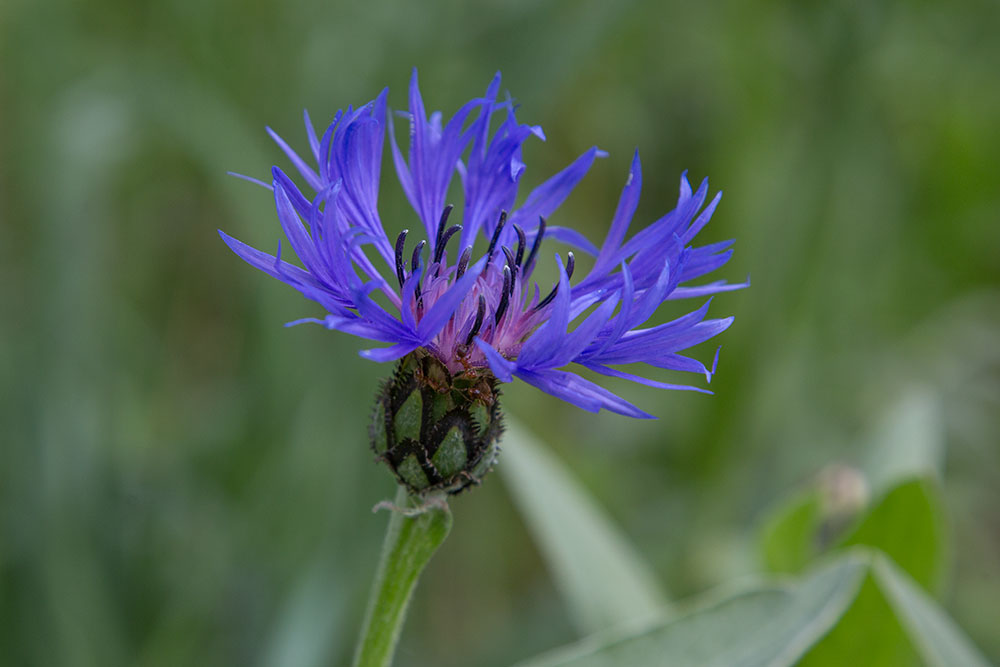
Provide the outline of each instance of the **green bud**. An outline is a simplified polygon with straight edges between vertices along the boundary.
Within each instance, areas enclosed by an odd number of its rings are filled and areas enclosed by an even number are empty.
[[[453,494],[481,481],[495,463],[498,452],[497,441],[502,430],[498,383],[489,369],[475,368],[452,375],[440,361],[421,349],[399,360],[392,377],[386,381],[377,396],[370,429],[371,443],[378,459],[388,465],[399,482],[416,495],[433,490],[442,490]]]

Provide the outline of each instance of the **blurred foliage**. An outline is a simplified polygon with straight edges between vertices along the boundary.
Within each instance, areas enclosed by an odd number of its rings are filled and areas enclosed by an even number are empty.
[[[752,273],[752,289],[716,298],[711,312],[737,318],[726,334],[713,397],[611,384],[661,420],[649,423],[583,412],[515,384],[504,394],[508,411],[540,433],[639,547],[675,599],[758,568],[753,536],[766,509],[834,461],[864,469],[873,440],[864,436],[918,386],[927,388],[937,417],[908,428],[937,430],[948,449],[940,482],[952,565],[941,570],[944,605],[990,658],[1000,661],[1000,513],[1000,423],[1000,188],[999,6],[991,1],[831,3],[531,2],[317,3],[306,0],[128,1],[6,0],[0,4],[0,589],[0,663],[16,665],[313,665],[346,662],[361,618],[386,519],[368,510],[394,492],[390,475],[374,465],[363,434],[372,396],[386,369],[357,357],[358,341],[315,328],[283,329],[282,322],[318,313],[315,305],[239,262],[216,237],[216,227],[268,249],[280,236],[268,193],[225,175],[228,169],[259,176],[282,158],[262,129],[269,124],[299,147],[302,107],[317,121],[390,85],[390,103],[401,108],[410,67],[418,66],[427,105],[451,112],[501,69],[526,121],[542,124],[549,140],[526,148],[526,185],[536,184],[594,143],[610,152],[553,220],[602,239],[635,146],[642,150],[646,183],[636,227],[670,209],[682,169],[727,192],[703,241],[736,238],[736,255],[722,273],[732,281]],[[541,557],[497,478],[454,502],[455,529],[420,584],[398,657],[398,665],[505,665],[578,637]],[[407,221],[410,214],[386,164],[381,204],[384,219]]]
[[[639,559],[609,530],[580,530],[598,519],[585,498],[567,499],[582,492],[572,490],[558,461],[540,455],[529,434],[517,425],[505,437],[508,464],[504,477],[535,535],[572,613],[607,610],[597,627],[582,625],[583,640],[517,665],[578,667],[670,665],[765,666],[871,664],[888,667],[923,664],[944,667],[986,667],[987,661],[928,592],[939,588],[945,550],[940,487],[935,481],[940,440],[932,433],[913,438],[911,409],[892,410],[868,456],[882,464],[867,475],[844,466],[826,469],[810,492],[793,494],[770,513],[759,534],[765,568],[778,575],[802,574],[801,578],[771,577],[759,582],[727,583],[699,604],[683,603],[679,616],[675,606],[642,612],[642,604],[621,604],[635,587],[631,571],[642,572],[644,564],[621,565]],[[906,400],[902,407],[927,406],[931,401]],[[880,492],[874,503],[867,500],[869,484]],[[608,567],[594,567],[593,560],[604,561]],[[529,469],[525,463],[539,457]]]
[[[893,665],[921,664],[936,667],[987,667],[987,661],[924,591],[881,552],[856,547],[793,581],[759,583],[732,590],[721,590],[675,620],[660,621],[637,628],[619,628],[592,635],[576,643],[520,664],[515,667],[602,667],[664,665],[700,667],[774,667],[842,665],[854,660],[862,664]]]
[[[638,633],[615,636],[613,631],[602,641],[583,640],[576,645],[528,662],[531,667],[599,667],[661,665],[676,665],[680,667],[730,666],[751,667],[784,667],[792,665],[840,618],[858,591],[867,565],[864,553],[850,555],[818,570],[802,581],[780,585],[756,586],[726,594],[675,620],[643,629]]]
[[[543,555],[579,632],[586,635],[621,625],[660,617],[669,613],[669,604],[650,568],[583,489],[578,486],[560,462],[546,453],[544,449],[514,417],[508,417],[503,441],[504,463],[501,472],[514,502],[523,516],[537,546]]]

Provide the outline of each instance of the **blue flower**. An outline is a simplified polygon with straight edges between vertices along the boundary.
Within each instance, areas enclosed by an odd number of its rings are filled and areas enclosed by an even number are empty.
[[[302,267],[282,260],[281,244],[273,257],[220,232],[231,249],[251,265],[288,284],[323,307],[328,315],[290,323],[310,322],[390,345],[362,351],[364,357],[384,363],[421,349],[440,360],[451,373],[489,370],[499,381],[510,382],[515,377],[591,412],[606,409],[637,418],[652,417],[627,401],[565,367],[571,364],[654,387],[706,391],[695,387],[663,383],[615,367],[634,364],[704,374],[709,381],[714,370],[680,353],[728,329],[733,318],[706,319],[709,303],[671,322],[642,328],[665,300],[706,296],[747,286],[719,281],[697,286],[688,285],[725,264],[731,256],[730,241],[697,247],[690,244],[715,212],[721,192],[707,204],[707,178],[694,193],[683,175],[676,208],[625,240],[639,197],[643,175],[637,152],[604,243],[598,248],[573,229],[546,223],[602,153],[594,146],[515,205],[523,172],[522,146],[531,136],[545,140],[540,127],[518,123],[512,102],[497,100],[501,76],[494,77],[484,96],[467,102],[445,123],[439,111],[427,116],[414,70],[409,93],[409,152],[403,157],[386,106],[387,90],[362,107],[339,112],[320,138],[306,113],[304,118],[313,161],[302,158],[268,128],[307,186],[306,195],[279,167],[273,167],[271,184],[255,181],[273,191],[278,220]],[[384,139],[388,129],[397,179],[424,228],[424,237],[408,253],[406,231],[390,242],[377,208]],[[574,285],[574,253],[555,257],[559,281],[542,287],[531,280],[544,239],[558,240],[594,257],[592,269]],[[465,194],[461,225],[449,223],[448,190],[457,172]],[[473,246],[482,237],[486,250],[474,257]]]

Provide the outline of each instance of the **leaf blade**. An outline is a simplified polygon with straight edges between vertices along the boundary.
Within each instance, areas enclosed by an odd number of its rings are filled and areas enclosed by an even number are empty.
[[[653,664],[668,664],[672,667],[725,667],[736,664],[746,667],[783,667],[792,665],[834,626],[853,601],[871,559],[866,551],[853,551],[814,571],[808,576],[790,585],[765,587],[743,591],[669,622],[652,626],[631,635],[595,636],[536,659],[521,663],[516,667],[642,667]]]
[[[841,541],[840,547],[862,545],[876,548],[884,552],[926,588],[932,590],[940,583],[944,572],[946,529],[946,520],[939,488],[935,480],[927,477],[916,477],[900,482],[882,497]]]
[[[887,557],[879,553],[874,560],[872,570],[876,581],[914,646],[928,664],[944,667],[988,667],[988,661],[928,594],[910,577]]]
[[[632,621],[662,616],[667,608],[667,600],[651,568],[631,546],[617,528],[557,459],[550,455],[524,427],[508,417],[503,449],[502,478],[540,548],[581,632],[587,634]]]

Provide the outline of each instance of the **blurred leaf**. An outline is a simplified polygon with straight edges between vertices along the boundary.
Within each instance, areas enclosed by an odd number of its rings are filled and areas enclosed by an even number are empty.
[[[854,525],[859,514],[868,504],[868,486],[860,470],[841,464],[832,464],[823,468],[805,491],[793,496],[770,512],[761,528],[760,545],[762,559],[766,569],[778,573],[801,573],[812,562],[838,542],[846,530]]]
[[[927,664],[945,667],[983,666],[989,665],[986,660],[938,605],[909,577],[889,559],[878,554],[874,560],[872,570],[876,581],[916,649]]]
[[[876,665],[880,667],[899,667],[910,666],[916,663],[915,656],[898,621],[874,582],[870,572],[866,574],[857,595],[832,631],[814,646],[799,664],[799,667],[842,667],[846,665]]]
[[[804,570],[810,562],[818,556],[820,551],[817,536],[818,527],[822,519],[821,506],[821,499],[817,491],[810,490],[792,498],[787,502],[776,508],[766,520],[761,531],[761,553],[764,566],[768,571],[778,573],[798,573]]]
[[[884,554],[877,552],[873,556],[871,569],[857,597],[837,627],[800,662],[802,667],[839,667],[846,664],[877,665],[887,667],[926,664],[953,667],[988,664],[945,613],[910,577]]]
[[[665,598],[650,568],[628,543],[608,518],[558,460],[547,453],[542,445],[514,420],[508,418],[503,444],[503,463],[500,467],[508,489],[529,527],[581,632],[592,633],[627,622],[662,615],[666,606]]]
[[[925,387],[915,386],[907,389],[895,405],[889,410],[880,424],[875,427],[869,457],[865,467],[867,476],[873,490],[877,493],[893,486],[900,480],[920,475],[940,476],[944,454],[944,440],[940,401],[935,392]]]
[[[926,588],[933,588],[940,580],[943,568],[944,536],[942,502],[937,485],[934,481],[924,478],[917,478],[900,483],[873,506],[852,532],[842,540],[841,546],[864,545],[875,547],[883,551]]]
[[[902,567],[925,586],[932,586],[941,579],[944,536],[941,501],[936,483],[932,479],[918,478],[902,482],[882,497],[838,544],[837,549],[862,545],[881,549],[899,562]],[[904,631],[872,576],[868,575],[850,608],[836,628],[807,655],[802,664],[819,667],[855,663],[885,666],[912,664],[914,655]],[[815,558],[821,551],[821,531],[830,527],[824,520],[822,496],[819,491],[793,499],[765,526],[762,545],[767,566],[777,571],[802,569],[810,557]]]
[[[658,665],[711,667],[738,665],[742,667],[791,665],[836,623],[854,599],[869,561],[868,554],[856,552],[844,556],[791,585],[760,588],[741,592],[673,621],[627,636],[595,636],[538,659],[521,664],[521,667],[620,667]]]
[[[873,453],[867,465],[868,479],[879,498],[837,543],[837,549],[862,545],[882,550],[925,587],[932,587],[940,581],[943,565],[945,531],[941,492],[934,478],[938,475],[943,447],[938,414],[939,406],[928,391],[914,390],[905,395],[874,431]],[[833,631],[812,649],[800,664],[810,667],[838,666],[852,663],[886,666],[913,664],[918,658],[895,609],[889,604],[873,574],[867,574],[855,600]],[[843,483],[848,475],[830,474],[824,491],[822,476],[815,490],[793,498],[766,521],[761,538],[763,556],[768,569],[794,571],[821,553],[823,532],[835,531],[837,513],[842,521],[867,493],[860,487],[852,493],[842,493],[854,485]]]
[[[330,549],[323,548],[311,564],[299,575],[289,598],[275,620],[274,627],[261,657],[260,664],[266,667],[317,667],[330,664],[339,644],[345,641],[350,622],[346,614],[349,600],[347,594],[348,588],[336,568],[331,566],[336,560]]]
[[[934,480],[940,476],[944,453],[944,441],[940,402],[934,392],[927,388],[916,386],[908,389],[875,430],[874,443],[866,468],[871,487],[877,493],[883,493],[882,498],[852,532],[844,538],[842,545],[864,544],[881,549],[927,589],[939,583],[943,568],[945,531],[943,510],[939,487]]]
[[[917,386],[908,390],[873,430],[869,458],[865,466],[866,477],[862,478],[856,469],[841,465],[831,465],[823,470],[812,487],[780,505],[769,514],[761,528],[760,547],[764,566],[771,572],[799,573],[835,541],[838,546],[867,545],[883,550],[926,587],[932,587],[940,579],[944,549],[944,516],[940,491],[933,479],[939,475],[944,448],[939,403],[931,391]],[[867,501],[870,487],[880,498],[845,535],[844,530]]]

